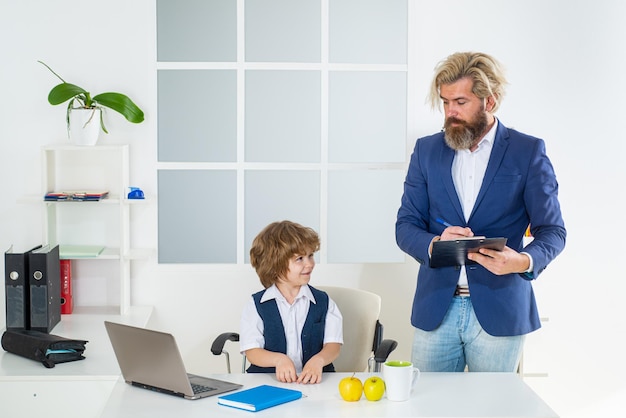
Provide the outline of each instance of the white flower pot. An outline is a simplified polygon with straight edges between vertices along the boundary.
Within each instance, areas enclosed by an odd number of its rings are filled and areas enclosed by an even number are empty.
[[[86,146],[92,146],[96,144],[100,133],[100,125],[101,109],[96,108],[92,109],[76,108],[70,109],[69,118],[69,138],[75,145]]]

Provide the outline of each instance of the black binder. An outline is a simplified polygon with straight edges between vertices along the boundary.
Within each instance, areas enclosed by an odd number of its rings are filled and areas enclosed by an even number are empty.
[[[59,245],[52,247],[47,245],[29,252],[29,258],[28,265],[29,270],[30,312],[30,329],[48,334],[61,319],[60,308],[60,270]]]
[[[13,252],[13,245],[5,253],[5,289],[6,329],[29,329],[30,325],[30,303],[29,284],[28,253],[33,250],[42,247],[39,246],[25,252]]]

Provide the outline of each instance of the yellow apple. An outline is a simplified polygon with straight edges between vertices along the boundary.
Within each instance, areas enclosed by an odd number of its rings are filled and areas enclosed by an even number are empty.
[[[360,379],[353,376],[343,378],[339,383],[339,392],[341,396],[345,401],[349,401],[351,402],[360,400],[363,390],[363,385]]]
[[[378,376],[372,376],[365,380],[363,387],[363,391],[366,398],[370,401],[377,401],[381,399],[385,391],[385,383],[383,379]]]

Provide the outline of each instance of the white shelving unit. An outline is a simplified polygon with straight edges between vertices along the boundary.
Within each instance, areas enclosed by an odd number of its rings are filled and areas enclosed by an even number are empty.
[[[130,200],[126,197],[129,190],[129,146],[126,144],[116,145],[78,146],[68,145],[49,145],[42,148],[42,181],[43,193],[37,198],[41,202],[45,193],[51,191],[109,191],[108,197],[99,201],[70,201],[44,202],[43,221],[44,228],[43,241],[47,244],[61,246],[61,257],[71,259],[76,263],[88,263],[94,260],[110,260],[118,263],[118,277],[106,277],[107,281],[119,280],[119,295],[119,310],[121,315],[127,314],[131,306],[131,261],[149,257],[154,251],[147,249],[132,248],[130,234],[131,206],[145,204],[147,200]],[[77,257],[63,254],[63,245],[82,246],[103,246],[104,250],[97,257]],[[80,306],[82,301],[75,299],[75,305]]]
[[[130,220],[142,212],[142,207],[151,200],[130,200],[126,198],[129,184],[129,145],[74,146],[70,145],[50,145],[42,148],[42,192],[35,195],[21,197],[17,202],[41,206],[43,230],[43,244],[105,247],[98,257],[72,258],[73,279],[82,282],[85,300],[80,300],[74,292],[74,312],[70,315],[64,315],[52,332],[56,335],[89,341],[84,360],[65,364],[51,369],[43,368],[40,363],[0,350],[0,391],[5,395],[2,399],[3,411],[19,412],[19,416],[35,416],[43,411],[51,411],[52,416],[68,416],[62,405],[72,404],[71,416],[100,416],[116,383],[120,378],[120,370],[103,325],[104,320],[140,327],[146,327],[152,313],[152,307],[131,305],[130,285],[132,261],[152,256],[153,250],[131,247]],[[83,191],[87,190],[108,190],[109,197],[97,202],[64,201],[56,202],[44,202],[44,194],[49,191]],[[106,295],[101,296],[103,282],[106,288]],[[75,270],[81,272],[78,278]],[[97,304],[92,301],[106,301]]]

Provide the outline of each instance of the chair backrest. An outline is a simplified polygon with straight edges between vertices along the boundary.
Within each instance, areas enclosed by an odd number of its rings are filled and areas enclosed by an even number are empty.
[[[362,372],[368,369],[368,360],[372,355],[377,320],[378,320],[381,308],[381,296],[364,290],[350,288],[327,286],[315,286],[320,290],[327,292],[330,297],[337,305],[343,316],[343,334],[344,342],[340,355],[333,363],[337,372]]]

